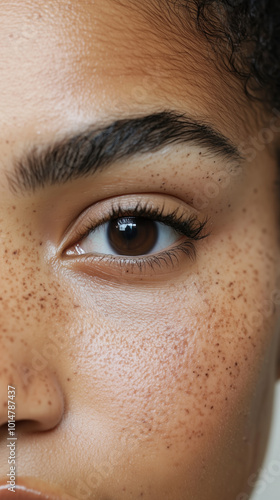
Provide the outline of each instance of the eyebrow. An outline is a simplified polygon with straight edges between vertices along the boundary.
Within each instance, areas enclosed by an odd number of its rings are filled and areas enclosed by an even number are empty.
[[[92,175],[121,160],[129,158],[138,154],[157,152],[167,145],[187,143],[204,148],[207,154],[220,156],[227,160],[241,161],[242,157],[237,148],[227,137],[207,123],[200,122],[185,115],[174,111],[168,110],[144,116],[117,120],[108,125],[96,126],[91,126],[84,130],[72,135],[69,134],[61,139],[46,144],[33,146],[14,161],[14,170],[6,174],[9,186],[12,192],[34,192],[38,189],[50,186],[64,184],[70,181]]]

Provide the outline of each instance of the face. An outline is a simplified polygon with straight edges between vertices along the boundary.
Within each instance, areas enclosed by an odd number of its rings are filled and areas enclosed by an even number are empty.
[[[247,499],[252,482],[247,480],[261,465],[269,427],[273,388],[277,374],[279,346],[279,257],[276,147],[280,126],[277,111],[265,114],[246,97],[239,81],[216,64],[213,55],[186,12],[176,13],[165,4],[107,0],[30,2],[18,0],[0,6],[0,100],[0,253],[0,416],[1,420],[0,475],[4,487],[11,465],[9,410],[16,413],[16,485],[66,498],[109,500],[137,498],[172,500]]]

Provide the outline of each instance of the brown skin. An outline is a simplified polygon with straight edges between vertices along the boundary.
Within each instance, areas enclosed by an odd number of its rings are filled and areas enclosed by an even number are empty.
[[[0,421],[1,425],[0,477],[7,481],[7,384],[16,386],[17,476],[37,478],[79,499],[110,500],[145,498],[149,500],[233,500],[247,489],[247,478],[261,465],[269,426],[274,384],[279,364],[279,297],[272,293],[279,288],[280,251],[278,238],[277,171],[275,148],[279,138],[274,130],[273,141],[247,157],[236,175],[226,175],[230,181],[221,186],[215,196],[204,197],[213,178],[217,185],[227,163],[222,159],[199,154],[199,149],[191,146],[169,147],[164,152],[129,159],[96,176],[22,196],[9,191],[5,173],[13,171],[13,159],[31,145],[45,143],[85,125],[174,108],[213,125],[237,145],[248,143],[270,121],[269,115],[261,122],[255,105],[245,99],[240,83],[214,66],[203,41],[190,26],[181,37],[178,23],[164,15],[156,22],[156,9],[151,2],[141,2],[141,7],[114,0],[42,2],[17,0],[0,6],[0,128],[0,255]],[[105,199],[134,199],[141,198],[172,208],[180,206],[202,219],[208,216],[210,236],[197,243],[197,256],[194,262],[181,254],[178,265],[140,273],[106,265],[62,258],[62,251],[72,246],[62,243],[67,228],[88,207],[93,214],[106,209]]]

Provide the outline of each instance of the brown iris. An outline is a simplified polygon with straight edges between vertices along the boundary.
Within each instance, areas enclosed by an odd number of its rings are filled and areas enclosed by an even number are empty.
[[[108,224],[107,235],[109,242],[113,250],[119,255],[138,256],[146,254],[150,252],[156,244],[158,237],[158,232],[157,225],[154,220],[140,217],[121,217],[123,218],[114,219]]]

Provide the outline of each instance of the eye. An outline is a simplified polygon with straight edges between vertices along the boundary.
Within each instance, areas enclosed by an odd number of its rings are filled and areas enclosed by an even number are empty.
[[[90,254],[89,253],[118,256],[135,257],[158,253],[166,249],[171,246],[183,237],[177,231],[163,223],[144,217],[120,217],[102,224],[93,231],[80,242],[76,247],[77,253],[82,254]]]
[[[194,259],[196,252],[196,242],[207,236],[204,230],[208,219],[201,220],[195,211],[178,200],[153,194],[153,199],[142,196],[127,195],[113,200],[105,200],[87,209],[78,219],[70,231],[70,235],[65,237],[67,247],[63,253],[69,259],[74,258],[75,263],[83,265],[93,270],[97,266],[100,272],[104,271],[105,276],[114,272],[129,273],[134,274],[137,269],[144,274],[149,266],[154,272],[158,272],[161,267],[173,268],[174,262],[181,263],[180,254]]]

